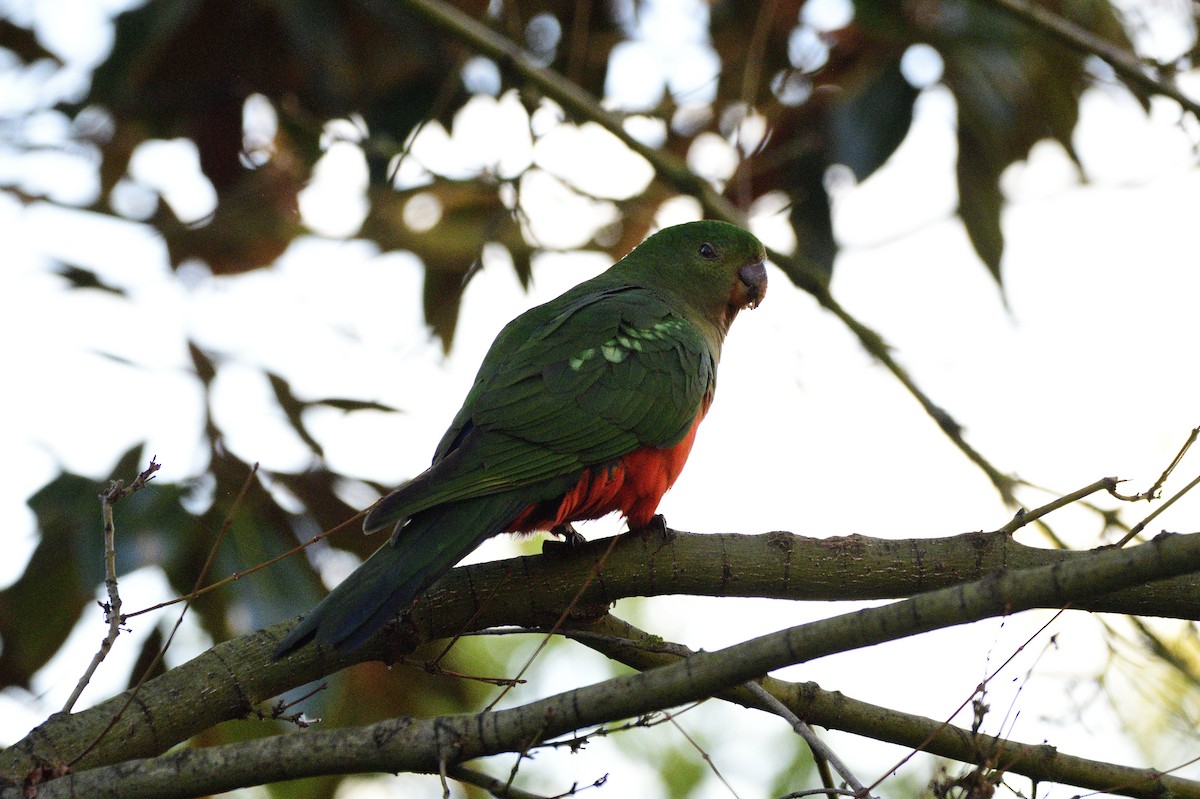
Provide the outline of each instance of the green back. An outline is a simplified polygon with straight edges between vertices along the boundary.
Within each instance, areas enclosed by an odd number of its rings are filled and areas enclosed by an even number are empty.
[[[683,439],[714,390],[721,345],[728,323],[726,306],[736,265],[762,260],[762,245],[747,232],[723,223],[709,222],[667,228],[649,239],[606,272],[513,320],[501,331],[484,360],[470,392],[436,450],[432,466],[386,499],[367,519],[370,531],[386,527],[436,505],[518,489],[528,490],[530,502],[540,501],[539,484],[558,491],[556,478],[614,460],[644,446],[667,448]],[[702,243],[719,249],[721,258],[700,258],[696,253]]]

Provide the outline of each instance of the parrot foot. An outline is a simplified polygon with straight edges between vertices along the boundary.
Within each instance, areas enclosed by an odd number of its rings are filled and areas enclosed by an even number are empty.
[[[664,515],[660,514],[655,514],[643,527],[639,528],[639,532],[644,531],[664,535],[667,533],[667,527]]]
[[[551,533],[564,539],[565,543],[569,548],[574,549],[579,547],[586,543],[584,536],[578,532],[570,522],[566,522],[551,529]]]

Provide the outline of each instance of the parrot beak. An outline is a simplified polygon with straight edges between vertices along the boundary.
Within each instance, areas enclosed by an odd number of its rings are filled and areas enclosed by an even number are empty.
[[[735,284],[730,299],[730,304],[738,308],[748,307],[754,309],[763,301],[767,288],[767,275],[764,263],[760,261],[741,266],[737,273],[738,280]]]

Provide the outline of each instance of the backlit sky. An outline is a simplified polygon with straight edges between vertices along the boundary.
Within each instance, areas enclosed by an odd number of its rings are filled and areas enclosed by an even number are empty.
[[[0,529],[8,555],[0,565],[0,585],[17,578],[36,539],[24,499],[62,468],[100,477],[123,449],[144,438],[163,463],[162,480],[184,479],[200,468],[200,395],[186,372],[185,339],[238,355],[215,389],[216,413],[238,455],[272,469],[302,466],[308,453],[278,418],[258,366],[282,372],[300,395],[359,396],[405,409],[402,415],[318,413],[309,418],[333,469],[391,483],[422,469],[496,332],[509,318],[607,267],[599,255],[545,255],[535,262],[533,291],[524,293],[501,252],[491,252],[467,290],[454,350],[445,359],[419,319],[420,269],[410,258],[335,237],[353,233],[364,176],[353,147],[333,150],[302,207],[317,236],[297,242],[272,270],[219,281],[198,270],[182,281],[168,269],[163,248],[143,228],[0,198],[0,235],[7,244],[7,288],[0,296],[4,372],[22,378],[0,418],[0,447],[7,465],[0,486]],[[886,168],[860,186],[835,184],[835,226],[844,248],[834,277],[834,295],[858,318],[883,333],[922,387],[966,426],[968,439],[1000,468],[1064,494],[1108,474],[1126,477],[1137,491],[1152,483],[1200,418],[1193,348],[1200,339],[1200,259],[1195,246],[1200,184],[1193,147],[1200,131],[1168,102],[1156,101],[1148,119],[1124,91],[1110,86],[1086,94],[1076,144],[1089,180],[1083,181],[1061,148],[1045,143],[1006,174],[1004,302],[955,218],[953,99],[936,85],[922,93],[913,132]],[[683,476],[660,508],[673,527],[701,532],[787,530],[808,535],[932,536],[1001,526],[1010,515],[985,479],[941,434],[891,376],[867,357],[847,330],[773,269],[766,303],[737,320],[723,355],[718,394]],[[829,658],[782,674],[913,713],[947,714],[1047,617],[1034,613]],[[1083,724],[1070,721],[1106,656],[1093,620],[1059,621],[1057,648],[1038,643],[992,688],[993,723],[1020,740],[1053,743],[1067,752],[1137,765],[1145,755],[1102,702],[1083,708]],[[475,100],[450,132],[433,126],[415,153],[420,164],[493,163],[516,170],[530,161],[600,195],[650,179],[646,165],[596,128],[562,126],[529,149],[502,134],[525,125],[513,98]],[[740,600],[663,599],[619,605],[616,612],[675,641],[710,649],[847,608]],[[703,9],[685,0],[661,0],[644,22],[647,46],[629,52],[610,88],[616,102],[639,103],[619,71],[658,64],[674,91],[704,91],[681,83],[704,68]],[[0,740],[9,743],[60,705],[103,630],[97,613],[72,647],[38,678],[35,696],[0,694]],[[771,721],[709,703],[684,724],[721,726],[705,747],[742,796],[757,796],[756,752]],[[539,237],[568,246],[609,211],[543,180],[529,196]],[[203,212],[208,195],[183,144],[148,147],[137,170],[170,177],[163,189],[173,204]],[[653,795],[637,765],[613,764],[614,749],[598,745],[568,762],[573,777],[612,772],[606,795]],[[513,702],[603,677],[600,665],[579,654],[568,668],[550,658]],[[48,270],[50,257],[84,265],[131,293],[131,301],[68,290]],[[869,782],[900,752],[831,734],[834,745]],[[122,593],[130,607],[151,604],[168,590],[152,566],[126,578]],[[1059,533],[1079,547],[1097,545],[1095,517],[1069,509],[1051,518]],[[85,699],[98,700],[116,688],[138,646],[124,639]],[[1197,531],[1200,497],[1163,513],[1153,530]],[[751,225],[771,246],[791,246],[779,209],[765,208]],[[1154,743],[1158,768],[1200,754],[1183,736]],[[59,163],[43,175],[67,192],[86,192],[87,175]],[[696,167],[714,175],[727,168],[728,149],[715,141]],[[695,203],[681,199],[662,211],[662,225],[697,218]],[[1137,669],[1112,673],[1112,692],[1128,701]],[[810,17],[840,25],[838,2],[812,3]],[[86,62],[105,45],[60,31]],[[440,796],[436,779],[400,778],[417,795]],[[486,560],[512,553],[510,542],[494,540],[471,557]],[[937,67],[918,51],[912,68],[935,80]],[[27,168],[0,151],[0,175]],[[1195,476],[1197,452],[1167,491]],[[618,530],[614,519],[585,528],[590,537]],[[65,0],[32,6],[34,15],[69,7]],[[205,645],[193,630],[178,659]],[[712,779],[699,796],[729,795]],[[581,147],[602,148],[603,157],[575,158]],[[1033,507],[1051,495],[1029,491],[1022,498]],[[133,642],[153,627],[149,619],[134,630]],[[1200,94],[1195,74],[1184,89]],[[1010,702],[1022,713],[1003,719]]]

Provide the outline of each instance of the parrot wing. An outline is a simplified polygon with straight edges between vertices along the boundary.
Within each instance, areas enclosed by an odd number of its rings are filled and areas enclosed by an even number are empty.
[[[665,302],[644,289],[624,288],[579,297],[543,322],[520,317],[501,333],[481,368],[475,384],[430,468],[377,503],[363,523],[367,532],[394,526],[393,537],[329,594],[274,650],[277,659],[313,640],[340,648],[356,648],[484,539],[503,531],[526,507],[564,495],[587,467],[612,461],[643,447],[671,447],[690,431],[715,383],[715,355],[699,332]]]
[[[520,317],[502,332],[486,358],[468,398],[439,447],[432,466],[380,502],[367,516],[363,528],[373,531],[400,524],[417,513],[441,504],[490,495],[543,483],[615,459],[646,446],[664,448],[674,445],[690,430],[715,382],[716,356],[697,328],[653,292],[639,287],[622,287],[575,297],[543,321]],[[551,498],[530,495],[528,503]]]

